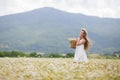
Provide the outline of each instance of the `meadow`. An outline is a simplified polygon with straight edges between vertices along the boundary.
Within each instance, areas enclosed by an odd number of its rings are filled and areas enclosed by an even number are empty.
[[[120,59],[89,59],[89,62],[87,63],[73,63],[73,58],[23,58],[25,57],[19,58],[10,58],[4,57],[6,58],[0,58],[0,80],[120,80]]]

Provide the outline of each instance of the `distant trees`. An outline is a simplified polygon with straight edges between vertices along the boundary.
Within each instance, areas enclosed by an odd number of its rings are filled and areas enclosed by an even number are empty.
[[[0,51],[0,57],[22,57],[27,55],[23,53],[24,52],[16,51]]]
[[[65,54],[55,53],[48,53],[48,54],[33,52],[29,53],[25,53],[20,51],[0,51],[0,57],[34,57],[38,58],[36,57],[50,58],[73,58],[74,57],[74,53],[65,53],[67,54],[63,53]],[[119,52],[115,52],[112,54],[105,54],[91,53],[87,54],[88,58],[91,59],[120,59],[120,50]]]
[[[33,52],[29,54],[29,57],[37,57],[37,53],[35,52]]]
[[[120,51],[117,51],[113,53],[113,55],[119,58],[120,58]]]
[[[50,54],[46,54],[45,56],[51,58],[70,58],[74,57],[74,53],[68,53],[64,54],[52,53],[48,53]]]
[[[55,58],[61,58],[59,57],[63,58],[67,58],[74,57],[74,53],[70,53],[64,54],[55,53],[41,54],[36,52],[26,53],[19,51],[0,51],[0,57],[42,57]]]

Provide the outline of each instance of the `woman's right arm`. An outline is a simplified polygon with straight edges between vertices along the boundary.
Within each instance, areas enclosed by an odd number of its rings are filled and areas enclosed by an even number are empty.
[[[79,40],[78,38],[76,45],[80,45],[85,43],[85,40],[83,39]]]
[[[80,44],[79,43],[79,38],[77,38],[76,41],[76,45]]]

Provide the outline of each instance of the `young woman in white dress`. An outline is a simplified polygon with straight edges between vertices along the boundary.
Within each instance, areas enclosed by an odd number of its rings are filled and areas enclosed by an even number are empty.
[[[87,36],[87,30],[84,28],[83,27],[80,33],[80,36],[76,39],[77,41],[76,42],[76,46],[74,58],[74,63],[75,63],[78,62],[76,63],[81,62],[88,62],[88,61],[87,57],[86,52],[89,48],[90,41],[89,40]]]

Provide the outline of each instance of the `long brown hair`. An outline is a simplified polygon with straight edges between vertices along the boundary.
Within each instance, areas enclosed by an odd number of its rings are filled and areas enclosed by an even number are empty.
[[[84,45],[84,49],[87,51],[90,47],[90,40],[87,35],[88,35],[87,30],[84,28],[82,28],[82,31],[84,31],[84,38],[86,41]]]

